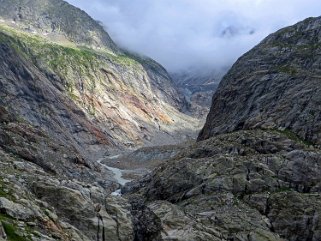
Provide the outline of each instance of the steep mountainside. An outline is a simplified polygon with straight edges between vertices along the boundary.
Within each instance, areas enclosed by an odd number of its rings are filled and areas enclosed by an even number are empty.
[[[150,240],[159,240],[153,237],[160,237],[164,240],[206,240],[269,241],[281,240],[296,241],[314,241],[321,240],[321,161],[320,138],[321,113],[320,104],[320,68],[321,18],[310,18],[291,27],[283,29],[268,37],[256,47],[238,60],[224,78],[213,98],[213,103],[205,125],[196,144],[188,145],[175,156],[158,167],[141,181],[127,184],[123,189],[130,200],[134,198],[142,200],[157,217],[158,226],[149,234]]]
[[[119,48],[113,42],[110,37],[100,25],[88,15],[79,9],[61,0],[10,0],[0,0],[0,16],[4,19],[10,20],[10,23],[14,24],[14,26],[31,33],[38,33],[58,41],[73,42],[77,44],[98,48],[104,48],[114,52],[120,52]]]
[[[184,71],[173,73],[171,73],[174,82],[182,93],[183,93],[186,99],[187,103],[185,111],[190,114],[201,118],[205,118],[209,111],[211,104],[212,97],[220,82],[227,70],[223,69],[211,71],[190,68],[188,71]]]
[[[311,18],[295,25],[281,30],[271,35],[256,47],[240,58],[224,78],[213,98],[212,107],[205,126],[200,135],[198,140],[204,140],[219,133],[223,133],[243,129],[261,128],[268,129],[276,129],[290,132],[311,143],[321,144],[321,90],[320,81],[321,75],[320,66],[321,60],[320,56],[321,50],[321,18]]]
[[[0,233],[0,240],[18,241],[28,241],[32,240],[41,241],[64,240],[95,240],[97,231],[101,226],[97,221],[97,213],[94,206],[105,201],[105,197],[119,186],[112,178],[112,173],[108,172],[97,165],[82,158],[77,149],[72,147],[71,143],[67,144],[37,127],[32,126],[17,114],[13,114],[2,106],[1,98],[0,113]],[[105,213],[104,218],[105,224],[113,230],[106,232],[112,240],[116,240],[116,222],[110,214]],[[112,201],[108,203],[109,207],[113,207]],[[52,95],[50,92],[45,94]]]
[[[101,26],[80,10],[62,1],[31,0],[26,2],[22,0],[14,2],[1,0],[0,42],[1,46],[1,92],[3,104],[33,125],[40,127],[53,136],[60,139],[65,143],[70,143],[81,152],[92,155],[103,148],[121,146],[133,147],[143,145],[159,144],[178,141],[182,138],[188,138],[198,127],[198,121],[181,113],[179,110],[184,104],[183,98],[177,92],[166,70],[153,60],[125,52],[118,49]]]

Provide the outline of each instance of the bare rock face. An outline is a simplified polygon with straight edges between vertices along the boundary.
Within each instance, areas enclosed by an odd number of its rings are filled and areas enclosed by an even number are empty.
[[[7,236],[4,229],[2,224],[0,224],[0,240],[3,241],[7,240]]]
[[[265,241],[280,240],[319,240],[321,236],[321,222],[319,218],[321,214],[320,192],[321,182],[321,167],[320,150],[309,146],[295,138],[291,138],[282,132],[274,131],[251,130],[234,132],[217,136],[190,146],[154,170],[149,176],[135,184],[128,184],[124,191],[135,196],[139,195],[145,199],[146,205],[160,218],[162,226],[161,232],[163,240],[242,240],[246,241],[259,240]]]
[[[257,128],[289,130],[299,137],[309,142],[321,145],[321,107],[320,66],[321,60],[320,56],[321,48],[321,18],[310,18],[295,25],[281,30],[269,36],[258,45],[239,59],[223,79],[213,98],[212,106],[205,125],[199,136],[200,141],[221,133],[231,132],[236,130]]]
[[[72,180],[63,177],[50,174],[38,166],[23,159],[8,156],[0,148],[0,154],[1,160],[0,165],[1,169],[0,180],[0,240],[20,240],[46,241],[59,240],[71,241],[72,240],[82,241],[101,240],[114,240],[131,241],[134,237],[134,227],[132,222],[131,207],[127,200],[117,197],[113,197],[109,195],[111,191],[106,190],[97,182],[84,182],[76,179]],[[93,177],[99,173],[89,169]]]
[[[3,21],[0,26],[0,240],[67,241],[115,240],[120,241],[159,241],[164,240],[199,241],[316,241],[321,240],[321,163],[320,132],[319,43],[321,18],[310,19],[272,35],[238,61],[224,79],[213,99],[213,107],[197,143],[159,148],[145,148],[128,155],[127,159],[137,159],[155,168],[150,174],[122,188],[123,196],[112,196],[113,192],[120,187],[110,173],[93,161],[95,151],[154,142],[152,136],[169,142],[169,137],[197,126],[197,121],[182,114],[179,109],[183,101],[174,89],[166,71],[155,62],[147,58],[117,51],[107,37],[85,39],[65,29],[69,22],[57,29],[49,25],[60,13],[51,13],[46,17],[33,12],[38,4],[48,9],[54,7],[72,8],[71,20],[77,22],[78,16],[87,16],[62,1],[28,1],[31,5],[18,7],[24,0],[10,1],[0,0]],[[23,29],[24,24],[34,20],[33,16],[40,20],[30,25],[33,29]],[[46,34],[67,38],[50,41]]]
[[[41,73],[34,65],[21,57],[7,44],[0,43],[0,76],[1,96],[0,105],[8,107],[6,111],[35,127],[40,128],[53,138],[59,139],[60,142],[67,146],[72,146],[79,151],[81,157],[87,158],[86,154],[81,146],[89,146],[94,143],[97,146],[113,146],[113,142],[106,132],[94,127],[94,122],[86,118],[85,113],[79,109],[76,105],[66,99],[64,94],[59,91],[50,81],[45,74]],[[4,113],[2,118],[6,118]]]
[[[32,0],[34,1],[24,0],[13,1],[5,0],[1,0],[0,3],[1,6],[0,13],[1,18],[6,19],[11,21],[22,30],[35,33],[37,32],[49,37],[52,38],[71,41],[81,45],[85,45],[97,48],[106,48],[118,53],[120,50],[105,31],[104,28],[83,11],[71,5],[64,1],[58,0]]]
[[[148,207],[146,206],[145,205],[143,201],[138,199],[132,199],[131,202],[133,219],[134,229],[135,236],[133,240],[138,241],[161,241],[163,240],[161,236],[162,226],[160,218]]]

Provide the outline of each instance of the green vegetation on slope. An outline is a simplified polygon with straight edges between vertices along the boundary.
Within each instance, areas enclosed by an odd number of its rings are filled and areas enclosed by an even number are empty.
[[[289,129],[285,129],[283,130],[277,130],[277,132],[282,134],[284,135],[291,140],[292,140],[298,143],[303,144],[307,146],[313,146],[313,143],[306,140],[302,138]]]
[[[32,231],[29,227],[25,227],[25,228],[24,232],[21,232],[16,222],[18,222],[9,216],[0,212],[0,225],[1,223],[7,236],[8,241],[27,241],[31,240],[30,235],[32,232]],[[22,233],[26,233],[28,235],[23,235]]]
[[[18,53],[26,59],[31,60],[34,65],[48,73],[53,73],[60,78],[61,82],[69,96],[73,100],[83,107],[86,108],[91,115],[95,115],[95,109],[92,96],[85,101],[80,99],[80,92],[86,91],[92,95],[99,93],[101,81],[105,78],[104,73],[101,72],[101,69],[110,69],[111,67],[131,69],[135,71],[143,71],[142,65],[136,60],[130,56],[123,54],[116,55],[105,50],[96,50],[84,47],[79,47],[71,43],[65,44],[52,42],[45,38],[34,34],[20,31],[0,23],[0,43],[9,44]],[[112,82],[109,87],[112,91],[114,88]]]

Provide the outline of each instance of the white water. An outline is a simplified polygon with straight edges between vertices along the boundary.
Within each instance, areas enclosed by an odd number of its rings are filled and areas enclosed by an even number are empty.
[[[122,194],[121,193],[121,189],[118,189],[110,194],[113,196],[121,196]]]
[[[122,186],[131,181],[131,180],[126,179],[122,177],[122,174],[124,171],[118,168],[111,167],[106,165],[102,163],[101,162],[105,159],[114,159],[118,157],[119,155],[115,156],[114,156],[106,158],[102,158],[98,160],[97,159],[97,164],[98,163],[103,166],[107,169],[113,172],[114,176],[114,177],[119,184],[122,185]]]
[[[109,159],[115,159],[121,156],[120,155],[120,154],[116,155],[106,158]]]

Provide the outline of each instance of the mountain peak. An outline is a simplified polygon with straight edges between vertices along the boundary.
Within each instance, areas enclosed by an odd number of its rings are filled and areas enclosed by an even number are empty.
[[[100,24],[83,11],[62,0],[15,0],[13,4],[12,0],[0,0],[0,15],[3,19],[1,20],[7,22],[12,26],[36,34],[40,34],[58,42],[69,41],[78,45],[84,45],[99,49],[102,48],[107,49],[113,52],[118,52],[119,50],[108,34]]]

